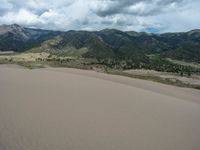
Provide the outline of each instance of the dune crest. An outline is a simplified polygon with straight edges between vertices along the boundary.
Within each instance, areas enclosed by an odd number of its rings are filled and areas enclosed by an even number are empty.
[[[200,137],[200,103],[198,99],[200,96],[199,90],[180,88],[157,83],[124,77],[103,74],[90,71],[71,69],[51,68],[30,70],[21,68],[4,66],[0,66],[0,149],[5,150],[28,150],[42,150],[46,149],[51,150],[62,150],[66,149],[75,150],[109,150],[113,149],[126,150],[134,149],[141,150],[196,150],[200,149],[200,145],[199,141]]]

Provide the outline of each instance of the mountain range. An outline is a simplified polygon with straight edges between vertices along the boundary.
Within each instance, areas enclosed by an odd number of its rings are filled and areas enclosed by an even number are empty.
[[[12,24],[14,25],[1,25],[0,28],[0,51],[9,51],[22,52],[27,50],[33,47],[39,46],[42,42],[52,38],[56,36],[61,34],[61,32],[57,31],[42,30],[38,29],[25,28],[20,26],[16,24]]]
[[[64,32],[58,31],[53,31],[37,29],[27,28],[15,24],[13,25],[4,25],[0,26],[0,51],[9,51],[22,52],[26,51],[37,52],[47,52],[58,55],[72,56],[90,58],[95,58],[99,59],[110,58],[124,59],[129,58],[133,59],[136,61],[145,61],[149,55],[157,55],[161,57],[191,62],[196,62],[200,63],[200,30],[198,29],[187,32],[157,34],[141,32],[129,31],[122,31],[114,29],[106,29],[99,31],[73,31],[73,30]]]

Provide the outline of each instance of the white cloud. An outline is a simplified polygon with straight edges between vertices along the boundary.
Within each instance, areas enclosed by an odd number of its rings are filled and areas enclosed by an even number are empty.
[[[130,13],[137,13],[141,14],[145,12],[147,8],[147,5],[143,2],[140,2],[136,3],[136,4],[129,7],[128,10]]]
[[[0,0],[0,24],[11,24],[15,23],[29,27],[34,27],[46,29],[61,30],[69,30],[73,29],[80,30],[84,29],[91,30],[99,30],[105,28],[117,28],[121,30],[132,30],[141,31],[147,28],[156,28],[162,32],[171,31],[184,31],[189,30],[195,28],[200,28],[200,21],[199,16],[200,12],[199,8],[200,4],[199,0],[128,0],[59,0],[47,0],[49,1],[43,0]]]
[[[193,1],[192,3],[188,3],[188,5],[185,5],[179,9],[175,9],[174,11],[168,11],[168,12],[151,17],[151,21],[154,22],[161,24],[160,29],[161,27],[161,32],[177,32],[188,31],[194,29],[200,28],[200,21],[199,17],[200,11],[199,7],[200,5],[200,1]],[[173,9],[175,8],[170,8]]]
[[[33,24],[37,22],[38,16],[30,12],[25,9],[20,9],[17,13],[13,12],[10,12],[6,14],[2,17],[0,17],[0,22],[3,22],[5,24],[11,24],[15,23],[25,25]]]

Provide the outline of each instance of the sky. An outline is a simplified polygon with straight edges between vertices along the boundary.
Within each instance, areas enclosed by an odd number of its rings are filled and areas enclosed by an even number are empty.
[[[107,28],[114,28],[125,31],[141,31],[157,33],[170,32],[182,32],[200,28],[200,0],[0,0],[0,24],[18,24],[26,27],[65,31],[70,30],[101,30]]]

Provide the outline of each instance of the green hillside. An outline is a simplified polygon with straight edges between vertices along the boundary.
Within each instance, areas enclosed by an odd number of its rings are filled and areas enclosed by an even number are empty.
[[[142,32],[128,31],[124,32],[119,30],[113,29],[106,29],[99,31],[74,31],[60,32],[26,28],[16,25],[9,25],[11,26],[2,25],[0,28],[0,51],[8,51],[23,52],[27,51],[36,52],[47,52],[51,54],[62,56],[67,56],[98,59],[100,60],[111,59],[123,61],[124,60],[131,60],[132,63],[149,63],[150,59],[149,59],[148,55],[155,55],[161,58],[169,58],[182,61],[200,63],[200,30],[194,30],[187,32],[175,33],[153,34]]]

